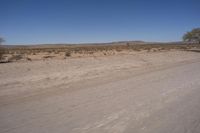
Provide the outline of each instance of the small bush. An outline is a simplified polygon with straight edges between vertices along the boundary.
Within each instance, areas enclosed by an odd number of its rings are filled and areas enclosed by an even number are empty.
[[[66,57],[70,57],[71,56],[71,52],[70,51],[66,51],[65,54]]]
[[[9,61],[15,61],[23,59],[23,56],[21,55],[11,55],[13,56],[9,58]]]
[[[32,59],[27,57],[26,59],[29,61],[32,61]]]
[[[42,58],[46,59],[56,57],[54,56],[45,56]]]
[[[3,57],[3,53],[0,49],[0,59],[1,61]]]
[[[59,51],[54,50],[55,55],[56,54],[59,54]]]
[[[0,47],[0,62],[3,58],[4,53],[5,55],[5,51],[3,47],[1,45]]]

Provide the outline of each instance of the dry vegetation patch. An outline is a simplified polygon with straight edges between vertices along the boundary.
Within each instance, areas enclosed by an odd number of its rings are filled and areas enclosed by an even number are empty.
[[[61,46],[55,47],[39,47],[41,46],[33,47],[24,47],[8,48],[0,49],[0,57],[1,61],[5,59],[8,63],[9,62],[25,60],[31,61],[32,60],[55,59],[65,59],[71,57],[75,57],[96,56],[105,56],[112,55],[120,53],[125,53],[128,51],[132,51],[137,52],[142,51],[153,52],[162,51],[166,51],[174,49],[183,50],[187,50],[196,48],[196,49],[200,48],[200,45],[190,44],[191,45],[183,44],[137,44],[139,45],[127,43],[122,45],[117,44],[113,44],[105,45],[104,44],[100,45],[101,44],[95,45],[68,45],[60,47]]]

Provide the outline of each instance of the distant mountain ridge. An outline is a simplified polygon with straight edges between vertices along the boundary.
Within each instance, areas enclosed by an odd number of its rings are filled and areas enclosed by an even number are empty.
[[[23,48],[21,47],[28,48],[50,48],[57,47],[55,48],[61,47],[76,46],[85,45],[83,46],[88,45],[140,45],[144,44],[142,45],[147,44],[183,44],[183,42],[182,41],[176,42],[148,42],[137,40],[139,41],[119,41],[113,42],[97,43],[66,43],[50,44],[36,44],[20,45],[2,45],[3,47],[8,48]]]

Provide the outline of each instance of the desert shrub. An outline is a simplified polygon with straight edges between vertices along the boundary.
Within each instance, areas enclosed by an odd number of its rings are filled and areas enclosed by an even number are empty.
[[[122,50],[123,49],[118,49],[120,48],[116,49],[117,52],[121,52]]]
[[[0,47],[0,60],[1,60],[3,56],[3,53]]]
[[[13,56],[9,58],[9,61],[15,61],[23,59],[23,56],[19,54],[20,55],[11,55]]]
[[[94,52],[92,51],[88,51],[88,54],[94,54]]]
[[[5,55],[5,50],[1,45],[0,48],[0,62],[3,58],[4,53]]]
[[[58,50],[54,50],[55,55],[56,54],[59,54],[59,51]]]
[[[50,50],[46,51],[49,53],[52,53],[52,51]]]
[[[131,45],[128,43],[126,43],[126,46],[129,47]]]
[[[46,59],[56,57],[54,56],[45,56],[42,58]]]
[[[32,59],[27,57],[26,59],[29,61],[32,61]]]
[[[71,52],[70,51],[66,51],[65,54],[66,57],[70,57],[71,56]]]

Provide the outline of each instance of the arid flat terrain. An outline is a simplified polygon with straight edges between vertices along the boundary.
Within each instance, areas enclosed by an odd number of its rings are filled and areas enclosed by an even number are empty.
[[[155,50],[145,51],[122,51],[117,54],[113,55],[96,54],[95,56],[87,56],[83,57],[73,56],[68,58],[58,59],[60,58],[42,60],[24,61],[0,64],[0,133],[200,133],[200,52],[195,52],[172,49],[173,50],[153,51]]]

